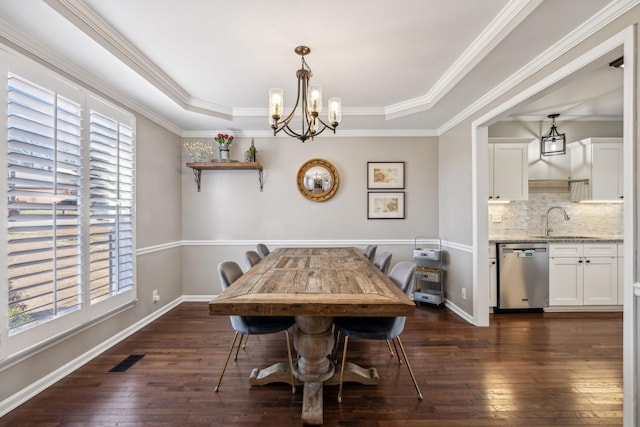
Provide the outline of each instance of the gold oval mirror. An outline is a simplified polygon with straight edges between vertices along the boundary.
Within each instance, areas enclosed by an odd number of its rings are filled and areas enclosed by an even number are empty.
[[[313,159],[304,163],[300,168],[297,175],[297,182],[298,188],[302,195],[308,199],[314,201],[325,201],[332,197],[338,189],[339,182],[339,178],[337,170],[329,161],[322,159]]]

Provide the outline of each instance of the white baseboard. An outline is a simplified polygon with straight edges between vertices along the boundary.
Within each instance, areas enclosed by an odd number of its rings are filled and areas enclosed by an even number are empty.
[[[17,393],[0,402],[0,417],[1,417],[76,370],[110,348],[144,327],[177,306],[185,300],[185,297],[180,297],[161,307],[146,317],[127,328],[121,331],[104,342],[72,360],[49,374],[21,390]]]
[[[555,313],[562,312],[586,312],[584,313],[593,312],[623,312],[623,305],[604,305],[602,306],[561,306],[545,307],[543,312],[551,312]]]
[[[217,296],[218,295],[185,295],[181,298],[183,298],[183,302],[209,302]]]
[[[473,320],[473,316],[470,315],[455,304],[449,300],[447,300],[449,299],[445,300],[445,306],[453,312],[464,320],[468,322],[469,324],[474,325]]]

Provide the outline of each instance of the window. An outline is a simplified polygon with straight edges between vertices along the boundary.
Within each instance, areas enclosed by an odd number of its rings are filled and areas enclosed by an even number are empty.
[[[0,299],[8,308],[0,337],[0,360],[46,339],[82,325],[134,300],[135,255],[134,250],[134,117],[122,111],[26,61],[11,56],[7,62],[6,151],[0,159],[6,159],[6,180],[2,180],[7,202],[6,227],[6,269],[0,277],[5,277],[8,288],[6,299]]]
[[[90,170],[89,174],[90,186],[90,253],[91,289],[90,302],[93,304],[132,288],[134,280],[133,273],[133,196],[134,192],[133,171],[133,129],[93,109],[90,112]]]
[[[81,304],[80,273],[80,217],[78,213],[78,199],[80,186],[82,109],[79,104],[9,73],[8,84],[8,136],[7,140],[8,180],[8,243],[9,335],[34,326],[42,322],[79,309]]]

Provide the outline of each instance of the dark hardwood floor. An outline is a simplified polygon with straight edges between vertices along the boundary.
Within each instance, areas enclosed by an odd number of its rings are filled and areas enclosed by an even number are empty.
[[[510,314],[492,315],[490,328],[473,327],[444,308],[418,307],[415,317],[409,318],[402,337],[424,397],[419,401],[406,368],[390,356],[385,343],[354,339],[350,342],[348,359],[366,367],[375,365],[382,381],[376,387],[346,383],[341,404],[337,403],[337,386],[324,386],[324,425],[433,427],[576,426],[622,426],[622,313],[577,314]],[[293,396],[290,387],[284,384],[250,387],[247,380],[252,368],[287,360],[283,334],[251,338],[236,362],[230,362],[219,392],[213,392],[233,334],[228,317],[210,317],[206,303],[184,303],[153,323],[0,419],[1,426],[95,426],[109,425],[130,426],[300,426],[302,395],[301,386]],[[107,372],[130,354],[143,354],[144,358],[123,373]]]

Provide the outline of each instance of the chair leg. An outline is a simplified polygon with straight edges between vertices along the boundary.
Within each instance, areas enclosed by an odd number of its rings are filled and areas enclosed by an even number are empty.
[[[236,331],[232,340],[224,366],[217,384],[215,388],[215,392],[218,392],[219,388],[220,385],[231,355],[239,333]],[[242,334],[240,334],[241,336],[241,340],[242,338]]]
[[[395,340],[391,340],[391,341],[393,344],[394,350],[395,348],[396,355],[398,359],[399,364],[402,364],[402,360],[400,356],[400,352],[398,350]]]
[[[401,340],[399,336],[397,336],[396,339],[402,352],[403,357],[405,361],[411,377],[417,392],[419,400],[423,400],[423,396],[420,390],[413,372],[411,367]]]
[[[335,334],[335,338],[334,345],[332,352],[332,359],[335,365],[336,362],[337,364],[337,356],[340,340],[342,335],[340,331],[338,329]]]
[[[344,371],[346,363],[346,358],[349,336],[345,334],[344,339],[343,349],[343,353],[341,362],[341,366],[339,382],[338,400],[338,404],[342,402],[342,397],[343,381]]]
[[[392,357],[394,356],[394,352],[391,346],[391,340],[386,340],[387,345],[389,349],[390,353]],[[394,345],[395,347],[395,342]]]
[[[239,340],[238,344],[234,358],[234,361],[236,361],[238,356],[239,351],[242,343],[243,337],[244,339],[244,334],[240,333],[240,342]],[[247,336],[248,338],[248,335]]]
[[[246,349],[246,345],[250,336],[251,335],[246,335],[244,341],[243,345],[242,343],[242,348],[245,349]]]
[[[287,349],[289,365],[290,377],[292,389],[292,392],[294,395],[296,390],[295,385],[295,380],[293,372],[293,364],[292,359],[290,342],[289,338],[289,334],[287,330],[285,330]]]

